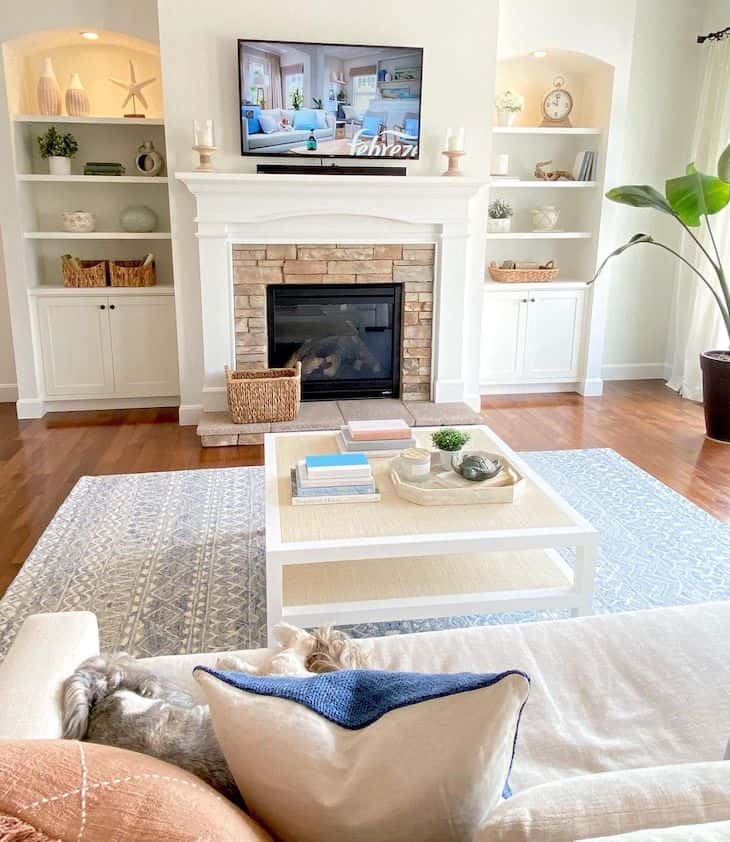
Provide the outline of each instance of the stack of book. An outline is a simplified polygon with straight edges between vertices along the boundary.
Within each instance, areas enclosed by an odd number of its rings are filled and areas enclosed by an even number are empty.
[[[298,461],[296,467],[291,470],[291,496],[293,505],[376,502],[380,500],[380,495],[374,481],[371,467],[364,453],[310,455]]]
[[[342,453],[363,452],[372,457],[391,457],[399,455],[403,449],[416,446],[416,442],[411,429],[402,419],[391,419],[388,420],[352,421],[342,427],[336,437],[338,446]]]
[[[573,176],[576,181],[593,181],[595,166],[596,153],[590,150],[586,150],[578,153],[576,157],[573,172]]]
[[[120,176],[125,174],[125,168],[120,162],[87,162],[84,167],[83,175],[112,176]]]

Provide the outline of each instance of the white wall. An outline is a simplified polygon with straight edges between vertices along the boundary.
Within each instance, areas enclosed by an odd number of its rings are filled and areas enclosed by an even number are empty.
[[[7,118],[8,107],[4,69],[0,61],[0,192],[0,224],[4,241],[6,276],[4,281],[0,274],[0,383],[17,381],[19,398],[30,403],[37,402],[39,392],[33,355],[25,276],[25,256],[17,217],[15,197],[15,179],[11,154],[11,127]],[[102,30],[121,32],[153,42],[157,41],[156,5],[154,0],[129,0],[123,3],[112,0],[65,0],[57,5],[43,2],[19,3],[3,3],[0,18],[0,44],[36,32],[55,29]],[[7,326],[10,320],[8,313],[12,314],[15,367],[8,343]],[[12,372],[14,366],[16,374],[11,380],[5,380],[6,372]]]
[[[694,128],[695,106],[701,81],[703,54],[695,39],[703,24],[701,3],[688,3],[684,0],[642,0],[637,5],[630,74],[630,94],[620,170],[617,180],[607,185],[631,183],[651,184],[661,191],[667,178],[681,174],[689,160]],[[621,257],[612,270],[607,316],[603,374],[610,377],[663,376],[671,325],[676,272],[673,258],[657,249],[641,247]],[[672,219],[655,212],[622,207],[616,215],[616,246],[638,232],[648,233],[674,247],[679,246],[681,229]]]
[[[299,0],[279,0],[277,4],[250,3],[243,14],[240,5],[226,0],[208,0],[204,9],[194,0],[158,0],[159,23],[167,133],[168,171],[190,170],[194,160],[191,148],[191,128],[193,119],[214,118],[219,148],[214,163],[220,170],[254,172],[256,159],[240,158],[236,53],[236,38],[384,45],[405,44],[425,47],[423,90],[423,122],[421,160],[409,165],[409,174],[436,175],[445,168],[440,152],[446,127],[465,125],[469,152],[463,167],[469,175],[485,175],[488,170],[499,0],[453,0],[446,9],[440,0],[422,0],[417,4],[394,4],[389,0],[371,0],[365,11],[323,0],[311,0],[304,7]],[[203,372],[198,252],[194,232],[194,200],[182,184],[174,185],[172,216],[181,373],[181,418],[190,422],[201,402]],[[462,76],[469,84],[457,84]]]

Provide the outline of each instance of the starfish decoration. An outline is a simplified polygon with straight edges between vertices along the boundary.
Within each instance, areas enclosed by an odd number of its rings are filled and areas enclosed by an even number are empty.
[[[148,104],[142,92],[142,88],[147,86],[156,80],[156,76],[145,80],[138,82],[136,78],[136,74],[133,62],[129,59],[130,81],[126,82],[109,76],[109,81],[127,91],[127,96],[121,106],[123,110],[131,100],[133,109],[136,111],[136,100],[138,99],[143,107],[147,108]]]

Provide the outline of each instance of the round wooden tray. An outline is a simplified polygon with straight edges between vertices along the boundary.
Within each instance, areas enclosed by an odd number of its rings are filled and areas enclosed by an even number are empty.
[[[444,469],[440,461],[440,454],[436,452],[432,454],[430,476],[420,483],[405,479],[399,472],[399,456],[392,460],[390,474],[396,493],[402,498],[419,505],[429,506],[444,505],[470,505],[490,503],[509,503],[514,501],[524,485],[524,478],[503,454],[486,454],[492,458],[500,460],[504,469],[493,479],[482,482],[475,482],[467,480],[451,469]]]

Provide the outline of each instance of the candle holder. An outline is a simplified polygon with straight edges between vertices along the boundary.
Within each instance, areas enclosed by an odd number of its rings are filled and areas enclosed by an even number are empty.
[[[216,150],[217,147],[204,145],[194,145],[192,148],[199,154],[199,165],[194,169],[197,171],[209,172],[214,170],[211,160],[212,155]]]
[[[459,169],[459,159],[466,154],[464,151],[458,150],[447,150],[440,153],[448,158],[448,167],[446,171],[442,173],[442,176],[447,177],[462,177],[463,175]]]

